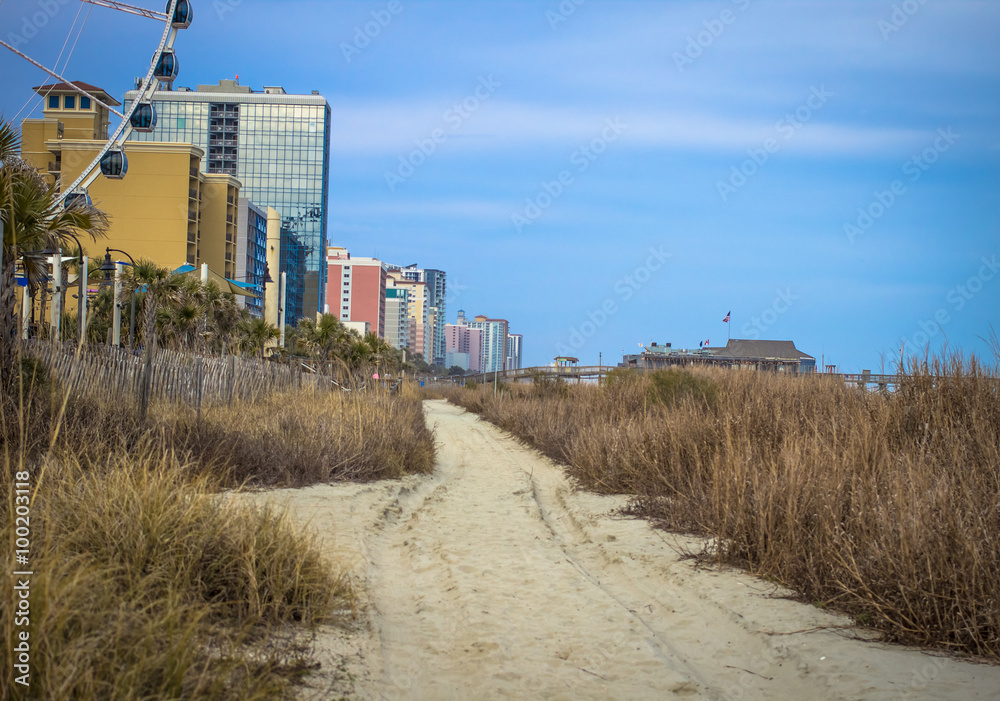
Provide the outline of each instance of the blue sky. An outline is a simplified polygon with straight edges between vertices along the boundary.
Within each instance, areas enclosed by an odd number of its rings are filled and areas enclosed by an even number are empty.
[[[566,350],[588,362],[615,360],[650,340],[686,348],[738,338],[794,339],[799,348],[849,372],[894,363],[904,339],[907,354],[927,346],[989,354],[983,338],[1000,325],[1000,138],[1000,2],[911,1],[901,2],[619,2],[592,0],[521,2],[327,2],[204,0],[195,2],[195,22],[177,40],[181,86],[238,76],[245,86],[283,85],[289,92],[321,91],[333,108],[328,239],[356,254],[447,270],[449,322],[459,310],[509,319],[512,331],[524,334],[525,364],[544,364]],[[146,66],[159,33],[156,23],[94,7],[64,73],[121,96]],[[89,13],[77,0],[0,0],[0,36],[48,66],[54,65],[71,27]],[[3,115],[15,116],[45,75],[5,50],[0,56]]]

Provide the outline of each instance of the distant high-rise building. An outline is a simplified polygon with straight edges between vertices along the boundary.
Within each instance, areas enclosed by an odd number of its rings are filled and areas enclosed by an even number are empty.
[[[386,264],[374,258],[354,257],[344,248],[330,246],[327,250],[327,288],[326,293],[328,312],[338,317],[341,321],[368,322],[370,331],[380,337],[385,337],[386,316]]]
[[[507,341],[507,369],[514,370],[522,368],[522,344],[523,338],[521,334],[508,334]]]
[[[133,133],[130,139],[136,142],[178,142],[195,144],[206,156],[198,163],[202,172],[232,175],[242,183],[243,194],[260,207],[271,207],[282,213],[280,271],[269,271],[275,280],[280,272],[287,272],[287,319],[290,324],[302,316],[311,317],[324,310],[326,287],[325,236],[328,212],[330,108],[326,99],[315,91],[310,95],[288,95],[282,87],[267,87],[257,92],[232,80],[221,80],[218,85],[199,85],[197,89],[157,90],[152,100],[157,116],[156,126],[150,133]],[[127,104],[138,98],[138,91],[130,91],[124,96]]]
[[[395,286],[395,280],[389,278],[387,281],[385,305],[385,327],[384,340],[395,348],[407,350],[409,341],[409,311],[408,290]]]
[[[482,330],[483,334],[482,345],[483,350],[482,371],[487,372],[501,371],[506,370],[508,326],[507,320],[501,319],[491,319],[483,315],[477,315],[473,321],[468,323],[469,328]]]
[[[433,318],[428,297],[428,284],[424,282],[407,278],[399,268],[390,268],[388,272],[389,277],[393,278],[395,287],[407,290],[409,327],[408,332],[408,352],[412,354],[420,354],[426,362],[431,363],[433,356],[433,329],[432,322]]]
[[[267,240],[267,212],[256,206],[246,198],[238,198],[235,280],[254,293],[257,297],[240,297],[237,302],[248,309],[252,317],[262,318],[264,313],[264,285],[265,275],[269,273],[267,266],[266,250]]]
[[[464,370],[482,371],[482,346],[483,330],[478,328],[470,328],[463,324],[446,324],[444,330],[446,341],[446,367],[457,365]],[[459,320],[464,319],[464,313],[460,311]]]
[[[427,284],[427,296],[431,317],[431,355],[435,364],[443,365],[446,360],[444,329],[447,311],[446,306],[446,273],[442,270],[419,268],[414,265],[399,268],[402,278],[411,281],[423,282]],[[426,362],[431,362],[430,356]]]

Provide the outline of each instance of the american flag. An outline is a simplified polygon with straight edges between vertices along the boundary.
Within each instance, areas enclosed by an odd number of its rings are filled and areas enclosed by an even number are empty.
[[[730,322],[730,319],[731,311],[729,312],[727,312],[727,314],[723,320],[724,323],[726,323]]]

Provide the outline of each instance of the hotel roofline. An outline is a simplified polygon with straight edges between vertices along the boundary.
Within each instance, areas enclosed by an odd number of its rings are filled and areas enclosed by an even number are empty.
[[[251,104],[329,105],[329,101],[316,90],[309,94],[288,94],[281,86],[268,86],[262,91],[256,91],[246,86],[240,86],[235,81],[223,80],[217,85],[198,85],[197,89],[181,88],[174,90],[163,90],[155,92],[152,97],[152,101],[163,100],[186,102],[237,102]],[[136,99],[140,94],[138,90],[130,90],[125,93],[126,102]]]

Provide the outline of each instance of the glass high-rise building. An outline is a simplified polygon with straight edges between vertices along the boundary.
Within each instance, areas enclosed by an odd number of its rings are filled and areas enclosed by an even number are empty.
[[[199,85],[196,90],[184,89],[156,91],[153,100],[158,122],[150,133],[132,133],[132,140],[191,143],[206,151],[200,165],[204,172],[231,174],[242,182],[241,195],[262,208],[269,206],[281,213],[281,272],[287,272],[288,322],[324,311],[326,286],[325,236],[328,212],[329,149],[331,113],[328,101],[315,90],[312,95],[289,95],[280,87],[266,87],[260,93],[231,80],[221,80],[218,85]],[[128,105],[138,97],[137,91],[130,91],[124,96]]]
[[[446,342],[444,329],[446,316],[446,272],[435,269],[419,269],[413,264],[400,269],[403,279],[411,281],[423,282],[427,284],[427,298],[436,320],[433,326],[431,344],[433,363],[443,365],[446,361]]]

